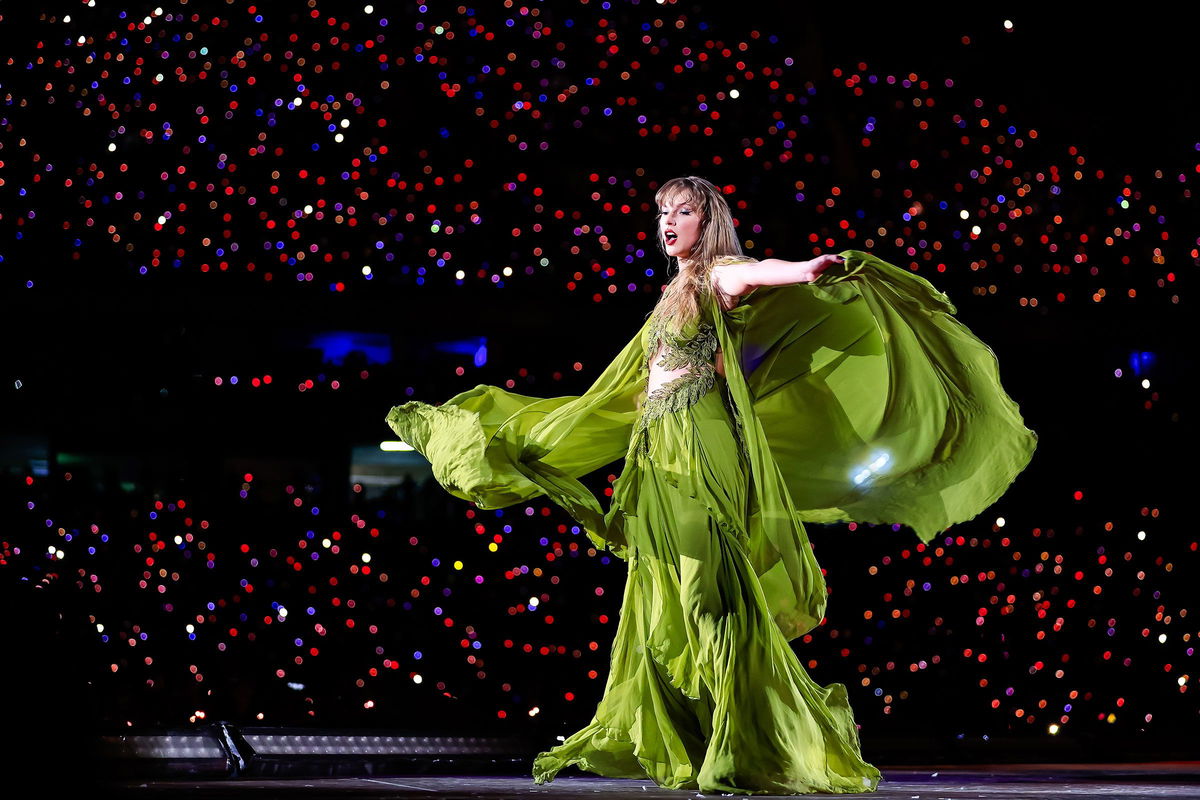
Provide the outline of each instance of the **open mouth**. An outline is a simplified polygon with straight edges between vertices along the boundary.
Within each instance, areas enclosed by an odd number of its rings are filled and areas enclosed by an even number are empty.
[[[664,239],[667,244],[672,244],[678,239],[677,234],[672,231],[669,231],[664,234]]]

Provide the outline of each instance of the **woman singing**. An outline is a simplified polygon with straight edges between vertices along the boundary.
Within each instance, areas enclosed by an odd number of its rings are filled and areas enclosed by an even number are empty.
[[[821,624],[827,591],[803,522],[905,523],[927,544],[951,524],[971,519],[993,503],[1030,461],[1037,440],[1000,384],[995,354],[954,318],[950,300],[918,276],[856,250],[797,262],[743,256],[729,208],[719,189],[700,177],[682,177],[666,182],[657,192],[657,242],[676,270],[646,322],[583,396],[540,399],[480,385],[436,407],[414,401],[394,408],[386,419],[396,433],[429,459],[439,482],[454,495],[494,509],[546,494],[574,516],[594,543],[627,560],[628,573],[605,690],[591,723],[533,761],[534,781],[544,784],[569,764],[607,777],[650,778],[661,787],[746,794],[876,791],[881,772],[864,759],[845,685],[812,681],[788,643]],[[577,478],[624,456],[607,511]]]

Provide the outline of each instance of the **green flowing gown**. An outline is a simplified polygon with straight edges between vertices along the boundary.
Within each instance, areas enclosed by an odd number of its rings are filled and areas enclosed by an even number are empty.
[[[533,761],[533,778],[544,784],[569,764],[607,777],[650,778],[662,787],[753,794],[875,791],[881,773],[861,757],[859,738],[844,684],[818,685],[808,676],[788,642],[821,623],[827,590],[802,522],[858,521],[905,524],[927,543],[953,523],[971,519],[996,501],[1031,460],[1037,438],[1001,385],[994,353],[955,318],[950,300],[922,278],[861,252],[843,251],[844,260],[810,283],[756,289],[728,312],[706,294],[701,316],[680,331],[668,331],[652,315],[583,396],[536,399],[482,384],[437,406],[414,401],[393,408],[386,419],[396,433],[430,460],[435,477],[451,493],[490,510],[545,495],[570,512],[594,542],[627,561],[627,579],[605,690],[591,723]],[[578,478],[625,456],[625,465],[607,512]],[[661,337],[666,345],[663,367],[690,371],[646,397],[650,360]],[[718,347],[724,355],[725,377],[716,374],[713,360]]]

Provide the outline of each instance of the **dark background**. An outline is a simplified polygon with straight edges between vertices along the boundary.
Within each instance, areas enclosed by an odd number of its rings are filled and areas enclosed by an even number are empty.
[[[854,246],[919,272],[955,300],[961,319],[995,349],[1006,386],[1041,439],[1035,461],[993,509],[950,530],[951,544],[923,550],[908,530],[813,525],[813,538],[833,591],[826,624],[793,645],[814,678],[847,683],[867,743],[911,737],[1105,742],[1131,753],[1191,730],[1198,710],[1187,676],[1196,664],[1189,621],[1197,538],[1182,509],[1195,441],[1187,283],[1196,264],[1197,84],[1182,17],[1011,10],[1012,32],[998,12],[923,17],[882,9],[800,10],[790,4],[588,3],[500,6],[406,5],[384,26],[360,9],[272,5],[259,24],[248,11],[163,4],[164,16],[138,30],[155,5],[27,4],[0,19],[7,52],[0,63],[0,248],[6,342],[1,578],[9,595],[7,693],[27,699],[16,716],[111,731],[229,719],[245,723],[492,731],[546,738],[578,729],[601,694],[624,568],[593,553],[563,511],[537,504],[484,513],[448,496],[411,460],[373,464],[389,407],[412,398],[436,403],[482,382],[538,396],[580,393],[639,326],[667,275],[651,241],[654,187],[677,174],[699,174],[727,187],[749,254],[797,259]],[[1033,187],[1018,218],[988,208],[1014,175]],[[313,338],[333,331],[357,348],[385,347],[336,359]],[[273,103],[347,101],[331,118]],[[354,478],[374,470],[414,478],[378,490]],[[332,221],[334,204],[356,205],[356,226]],[[290,235],[296,209],[325,201],[326,219],[304,214]],[[713,57],[676,73],[686,47]],[[618,463],[590,478],[598,493],[621,471]],[[353,119],[336,147],[327,124]],[[304,264],[278,258],[314,246]],[[48,674],[58,693],[30,692]],[[988,164],[997,174],[981,183],[970,174]],[[738,101],[712,99],[736,86]],[[429,33],[445,22],[457,37]]]

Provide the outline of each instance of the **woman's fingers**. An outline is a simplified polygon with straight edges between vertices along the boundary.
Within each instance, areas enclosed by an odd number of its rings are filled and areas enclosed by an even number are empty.
[[[811,266],[811,279],[815,279],[831,266],[843,262],[844,258],[838,255],[832,254],[824,254],[813,259],[809,263]]]

